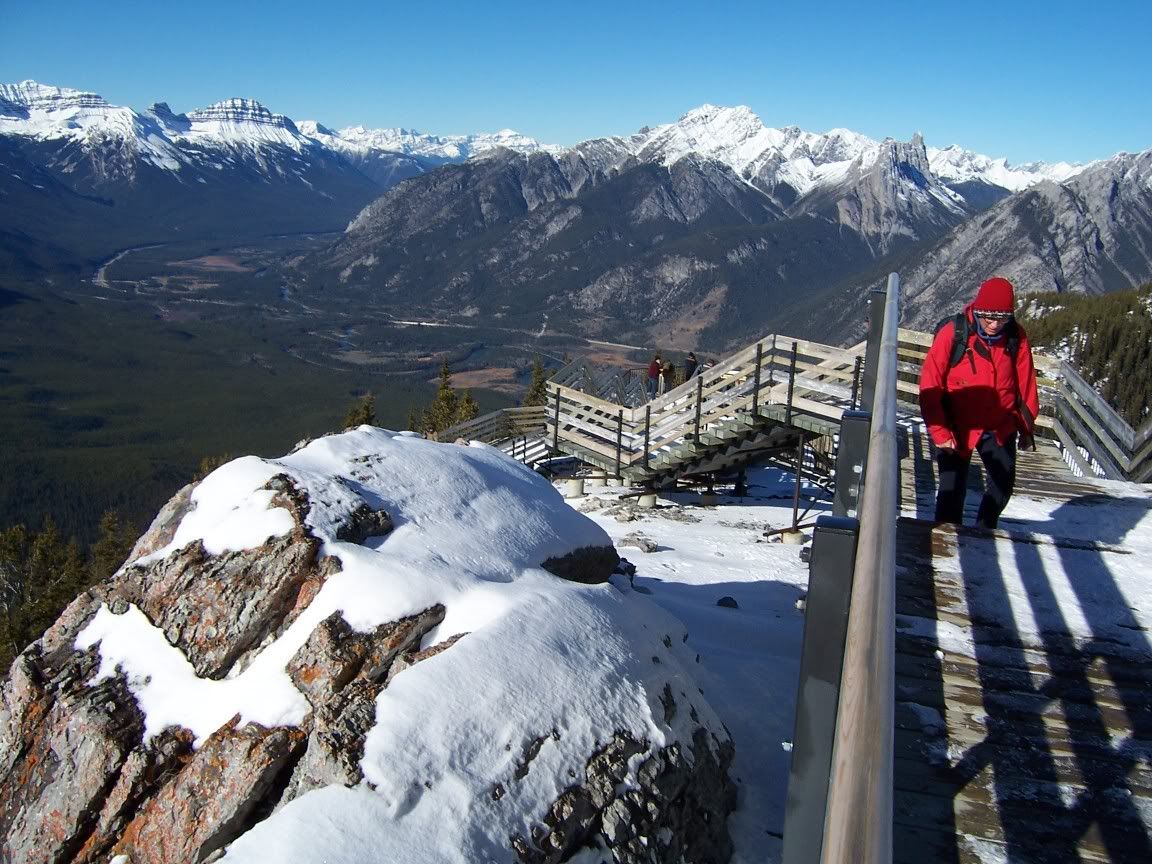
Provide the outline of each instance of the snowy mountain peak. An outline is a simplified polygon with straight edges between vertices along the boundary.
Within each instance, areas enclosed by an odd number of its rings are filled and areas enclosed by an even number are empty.
[[[1026,188],[1044,180],[1061,182],[1097,163],[1050,163],[1034,162],[1012,167],[1005,158],[994,159],[954,145],[942,148],[928,148],[928,156],[934,173],[944,181],[953,183],[974,182],[983,182],[997,185],[1014,192]]]
[[[544,151],[551,152],[560,152],[563,148],[543,144],[510,128],[494,133],[466,135],[436,136],[405,128],[367,129],[362,126],[352,126],[334,133],[340,141],[355,148],[380,150],[428,158],[441,161],[462,161],[498,148],[505,148],[527,153]]]
[[[112,106],[102,97],[94,93],[42,84],[34,81],[26,81],[16,84],[0,84],[0,134],[14,134],[42,140],[67,138],[85,141],[89,136],[128,139],[135,136],[135,114],[130,109]]]
[[[193,124],[251,124],[281,128],[294,132],[298,131],[293,121],[284,115],[274,114],[257,101],[243,98],[231,98],[213,104],[205,108],[190,112],[186,115]]]
[[[53,112],[91,108],[105,108],[110,107],[104,98],[94,93],[41,84],[30,79],[16,84],[0,84],[0,112],[7,116],[20,116],[26,119],[32,111]]]
[[[303,134],[309,137],[330,136],[335,136],[335,132],[317,121],[311,120],[304,120],[296,123],[298,130]]]

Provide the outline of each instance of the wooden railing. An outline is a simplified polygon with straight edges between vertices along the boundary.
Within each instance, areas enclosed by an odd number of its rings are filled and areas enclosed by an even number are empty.
[[[439,433],[439,440],[472,439],[491,443],[517,437],[546,434],[555,450],[565,441],[616,466],[618,471],[647,465],[664,451],[685,440],[707,441],[711,429],[743,412],[755,412],[764,405],[785,405],[790,416],[793,411],[837,422],[845,409],[856,407],[865,344],[839,349],[811,341],[772,335],[741,350],[643,406],[628,407],[549,381],[547,406],[500,409]],[[1134,431],[1068,363],[1036,353],[1034,357],[1040,382],[1042,414],[1037,420],[1038,435],[1058,441],[1070,466],[1086,476],[1140,482],[1152,482],[1152,419]],[[932,334],[902,328],[898,329],[895,390],[898,403],[916,411],[919,372],[933,338]]]
[[[547,428],[555,449],[560,449],[563,441],[624,469],[635,466],[646,466],[662,452],[683,441],[706,441],[712,429],[744,412],[756,413],[762,406],[783,405],[788,411],[837,421],[844,410],[853,406],[859,382],[862,347],[842,349],[777,335],[765,338],[707,368],[674,389],[639,407],[625,407],[573,388],[548,382]]]
[[[543,434],[545,430],[545,406],[530,406],[499,409],[455,425],[435,435],[436,440],[451,442],[460,439],[481,441],[487,443],[495,443],[513,438]]]
[[[1108,479],[1133,481],[1142,483],[1152,481],[1152,418],[1135,430],[1107,404],[1099,394],[1066,361],[1059,366],[1059,378],[1052,392],[1055,417],[1051,421],[1054,434],[1060,441],[1071,464],[1086,476],[1103,476]]]

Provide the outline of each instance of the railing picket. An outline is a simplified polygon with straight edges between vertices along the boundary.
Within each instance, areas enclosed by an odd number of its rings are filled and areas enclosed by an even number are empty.
[[[555,452],[559,450],[560,410],[561,390],[558,386],[555,391],[554,421],[553,440],[552,448]]]
[[[650,430],[651,426],[651,407],[649,404],[645,409],[644,445],[643,464],[646,470],[649,466]]]
[[[623,431],[623,409],[617,412],[617,432],[615,462],[615,477],[618,481],[621,477],[621,458]]]
[[[752,417],[758,416],[758,409],[759,395],[761,380],[762,353],[762,343],[758,341],[756,345],[756,356],[754,374],[754,381],[752,399]]]
[[[772,339],[771,358],[769,364],[769,380],[768,382],[770,391],[775,386],[774,377],[774,367],[776,358],[777,344],[776,346],[777,339],[776,334],[772,334]]]
[[[701,411],[703,380],[697,377],[697,387],[695,411],[693,435],[693,443],[699,444],[700,431]]]
[[[785,425],[791,425],[796,374],[797,352],[798,347],[795,341],[792,344],[787,397],[786,418]]]

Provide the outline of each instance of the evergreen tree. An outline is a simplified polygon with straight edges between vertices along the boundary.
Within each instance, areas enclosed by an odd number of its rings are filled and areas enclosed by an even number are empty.
[[[531,378],[527,392],[521,404],[526,407],[531,406],[541,406],[546,404],[547,400],[546,376],[543,364],[539,355],[534,355],[531,373]]]
[[[1101,296],[1076,295],[1060,293],[1028,295],[1028,301],[1020,316],[1033,345],[1064,351],[1072,365],[1131,426],[1137,428],[1148,419],[1152,395],[1152,377],[1145,372],[1152,364],[1152,284],[1137,290],[1115,292]]]
[[[99,537],[91,547],[88,564],[89,584],[96,584],[112,576],[124,562],[131,550],[135,540],[135,532],[131,526],[124,522],[116,511],[110,509],[102,515],[99,528]]]
[[[26,562],[31,539],[30,535],[23,525],[17,525],[0,533],[0,674],[6,673],[13,657],[25,646],[16,630],[20,625],[17,619],[27,599],[26,588]]]
[[[352,404],[347,411],[343,425],[343,429],[354,428],[360,425],[376,425],[375,402],[373,394],[369,392]]]
[[[225,453],[212,456],[205,456],[200,460],[197,471],[194,476],[194,481],[201,481],[219,467],[233,460],[233,455],[229,453]]]
[[[438,433],[453,425],[456,421],[459,398],[451,384],[451,370],[446,359],[442,364],[439,375],[436,395],[432,403],[424,413],[424,427],[427,432]]]
[[[480,410],[479,406],[475,401],[471,394],[470,390],[464,390],[460,396],[457,407],[455,419],[453,425],[471,420],[479,416]]]
[[[67,604],[88,585],[88,574],[79,544],[73,539],[65,542],[51,518],[46,518],[42,531],[34,535],[19,525],[0,534],[0,576],[3,580],[3,619],[0,623],[0,668],[6,669],[15,655],[42,634],[55,620]]]
[[[414,409],[409,415],[409,424],[412,429],[427,435],[436,435],[457,424],[474,418],[479,415],[479,406],[467,389],[458,394],[451,384],[451,369],[446,360],[440,367],[436,396],[430,405],[423,409]]]

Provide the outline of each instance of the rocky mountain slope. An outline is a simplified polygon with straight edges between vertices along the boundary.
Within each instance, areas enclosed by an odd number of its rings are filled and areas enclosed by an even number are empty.
[[[362,427],[315,441],[280,460],[237,459],[172,498],[115,577],[78,597],[49,631],[14,662],[0,699],[0,856],[5,860],[191,862],[223,857],[223,861],[514,860],[527,864],[566,859],[586,846],[615,863],[661,860],[726,861],[732,852],[726,819],[736,799],[727,771],[734,750],[727,732],[692,680],[695,655],[682,626],[612,572],[618,559],[604,530],[566,505],[548,482],[490,447],[444,444]]]
[[[676,148],[676,137],[666,130],[642,146],[615,138],[588,142],[559,154],[500,151],[460,166],[447,166],[391,189],[363,211],[329,250],[304,259],[285,275],[304,296],[381,304],[401,315],[493,315],[537,330],[545,320],[595,337],[655,342],[673,347],[724,347],[770,328],[811,335],[831,292],[884,257],[937,237],[968,218],[974,210],[932,174],[923,141],[887,142],[857,155],[818,185],[790,178],[808,191],[796,197],[792,183],[769,183],[767,170],[755,159],[739,165]]]
[[[958,306],[969,299],[973,287],[993,272],[1011,279],[1022,292],[1067,291],[1095,294],[1138,286],[1152,278],[1152,150],[1137,155],[1123,154],[1097,164],[1063,183],[1043,182],[1018,193],[955,230],[904,274],[909,300],[905,315],[912,326],[927,327],[940,317],[940,309]]]
[[[0,88],[0,188],[0,255],[0,270],[24,279],[61,270],[82,271],[114,249],[179,239],[222,243],[281,233],[348,230],[328,250],[302,259],[278,275],[303,296],[355,304],[382,304],[408,316],[500,320],[536,332],[551,325],[601,338],[720,350],[767,330],[850,339],[862,289],[893,269],[903,272],[914,297],[909,320],[923,325],[991,270],[1005,271],[1027,290],[1107,291],[1149,278],[1146,234],[1149,191],[1139,157],[1124,156],[1086,167],[1064,163],[1015,166],[955,147],[929,148],[918,134],[910,142],[876,141],[843,128],[820,134],[765,126],[750,109],[701,106],[672,123],[564,148],[546,145],[507,129],[492,135],[435,136],[404,129],[328,128],[315,121],[296,122],[247,99],[232,99],[180,115],[159,103],[143,113],[111,105],[96,94],[26,83]]]

